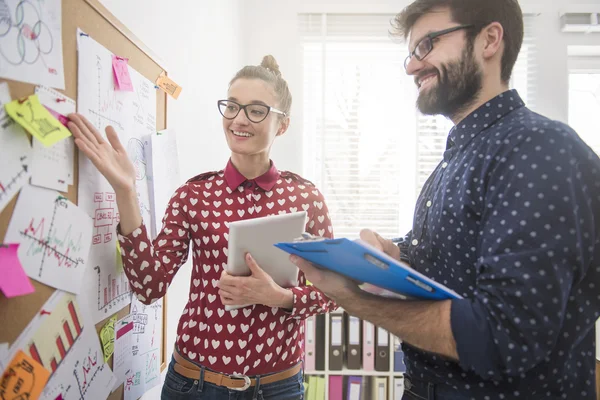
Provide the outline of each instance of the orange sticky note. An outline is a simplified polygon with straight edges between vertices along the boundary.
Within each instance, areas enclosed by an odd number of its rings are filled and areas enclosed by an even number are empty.
[[[36,400],[41,394],[50,376],[50,372],[32,358],[30,357],[20,349],[13,359],[11,363],[6,369],[3,375],[0,384],[0,398],[5,399],[21,399]]]
[[[112,55],[112,63],[115,82],[115,86],[117,90],[126,91],[134,91],[133,86],[129,72],[128,67],[128,59]]]
[[[182,91],[182,87],[177,84],[172,80],[165,75],[161,74],[156,81],[156,85],[160,87],[164,91],[170,95],[175,99],[177,99]]]

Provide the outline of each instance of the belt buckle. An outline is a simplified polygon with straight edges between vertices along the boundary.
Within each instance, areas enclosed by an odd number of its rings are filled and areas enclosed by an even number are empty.
[[[251,385],[251,381],[249,377],[245,375],[239,374],[233,374],[229,377],[232,378],[243,379],[244,383],[244,386],[240,388],[228,388],[235,391],[244,391],[248,389]]]

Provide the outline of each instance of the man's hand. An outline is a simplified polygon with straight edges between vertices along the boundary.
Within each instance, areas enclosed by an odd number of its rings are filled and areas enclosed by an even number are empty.
[[[363,229],[360,233],[360,239],[366,242],[384,252],[395,259],[400,261],[400,250],[398,246],[394,244],[391,240],[385,239],[375,232],[368,229]]]
[[[361,289],[358,289],[356,282],[339,274],[319,268],[313,264],[295,255],[291,255],[290,258],[291,262],[298,266],[300,270],[304,272],[306,279],[312,283],[316,287],[323,292],[330,298],[337,302],[344,298],[355,295]]]
[[[225,271],[222,272],[221,278],[218,284],[221,300],[224,305],[245,305],[260,304],[272,307],[279,307],[289,309],[293,309],[293,293],[289,290],[283,288],[276,284],[270,276],[262,270],[249,253],[244,257],[252,275],[247,277],[239,277],[230,275]]]

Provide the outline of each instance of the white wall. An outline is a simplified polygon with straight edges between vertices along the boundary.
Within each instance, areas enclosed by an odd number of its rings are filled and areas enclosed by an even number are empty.
[[[244,0],[243,20],[244,43],[241,63],[257,63],[264,54],[273,54],[280,63],[281,71],[289,83],[294,99],[292,123],[287,134],[273,146],[273,158],[281,168],[303,173],[302,105],[302,59],[300,39],[298,32],[297,14],[312,12],[351,13],[396,13],[409,4],[410,0],[306,0],[301,2],[294,0]],[[561,34],[559,27],[559,11],[585,10],[600,12],[600,2],[596,0],[579,0],[575,1],[563,0],[520,0],[524,12],[534,12],[540,14],[537,20],[536,31],[538,38],[538,93],[536,101],[536,111],[558,120],[567,121],[568,107],[567,45],[579,44],[583,45],[600,44],[600,34],[587,35]]]
[[[174,129],[177,134],[181,179],[185,180],[199,173],[223,168],[229,156],[229,151],[224,140],[220,117],[215,101],[226,96],[228,82],[241,66],[241,27],[240,0],[197,1],[181,0],[168,3],[160,0],[101,0],[103,4],[162,60],[169,75],[184,88],[178,100],[169,99],[167,125],[169,129]],[[189,261],[178,273],[170,286],[167,297],[167,352],[169,355],[174,345],[178,320],[186,302],[190,283],[191,269]],[[160,386],[144,395],[144,399],[156,399],[160,397]]]

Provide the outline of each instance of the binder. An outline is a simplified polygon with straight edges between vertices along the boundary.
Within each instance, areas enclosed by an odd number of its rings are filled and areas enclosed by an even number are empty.
[[[308,377],[308,388],[306,391],[306,400],[315,400],[316,398],[317,380],[318,376],[312,376],[312,375]]]
[[[363,354],[362,358],[363,370],[368,371],[374,371],[375,339],[375,326],[371,323],[367,321],[363,321]]]
[[[318,376],[320,377],[317,377],[316,390],[316,395],[315,400],[325,400],[326,396],[325,389],[325,379],[326,378]]]
[[[361,369],[361,357],[362,353],[361,336],[361,322],[360,318],[346,314],[347,319],[346,332],[347,332],[346,365],[347,369],[354,369],[358,370]]]
[[[329,315],[329,370],[342,370],[343,366],[343,339],[344,335],[343,322],[343,314],[333,313]]]
[[[313,371],[316,369],[315,360],[315,351],[316,329],[316,316],[311,316],[306,319],[305,324],[305,371]]]
[[[406,372],[406,367],[404,363],[404,355],[401,346],[402,342],[401,341],[397,336],[393,336],[394,340],[394,371],[397,372]]]
[[[376,377],[375,382],[372,388],[371,397],[372,400],[387,400],[388,389],[387,386],[387,377]]]
[[[389,371],[390,364],[389,345],[389,334],[384,328],[377,327],[376,334],[376,344],[375,367],[375,371]]]
[[[349,376],[347,386],[347,400],[360,400],[362,389],[362,376]]]
[[[325,371],[325,344],[326,338],[325,334],[326,330],[326,319],[325,315],[321,314],[316,316],[315,330],[316,334],[315,343],[315,366],[316,370],[321,371]]]
[[[402,400],[403,395],[404,391],[404,378],[402,377],[398,377],[394,378],[394,400]]]
[[[335,375],[330,375],[329,378],[329,395],[328,400],[343,400],[343,376]]]

